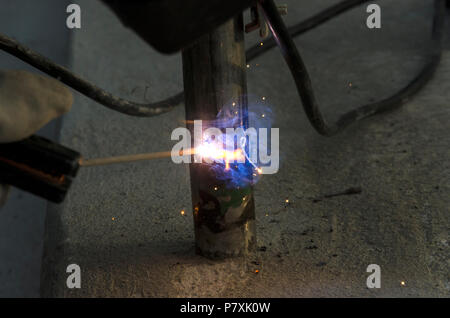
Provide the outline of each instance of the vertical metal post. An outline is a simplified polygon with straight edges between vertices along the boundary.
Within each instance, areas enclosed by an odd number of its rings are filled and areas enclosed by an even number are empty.
[[[193,120],[211,121],[216,119],[221,109],[227,105],[233,104],[235,113],[242,126],[246,127],[247,106],[246,65],[243,26],[243,16],[239,15],[200,39],[190,47],[183,51],[183,67],[186,113],[188,127],[193,135]],[[231,187],[218,177],[208,164],[191,163],[190,172],[195,231],[196,249],[198,254],[211,258],[221,258],[245,255],[254,248],[256,243],[255,230],[255,217],[253,192],[251,186],[240,187],[236,186]]]

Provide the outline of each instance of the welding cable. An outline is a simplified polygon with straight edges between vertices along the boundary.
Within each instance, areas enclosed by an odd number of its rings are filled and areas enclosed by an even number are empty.
[[[149,117],[158,115],[169,111],[179,104],[183,102],[183,93],[174,96],[158,102],[149,104],[141,104],[132,102],[116,97],[100,88],[84,80],[67,69],[51,61],[47,58],[35,52],[12,39],[4,35],[0,34],[0,49],[10,54],[31,65],[41,71],[69,86],[86,96],[111,109],[129,115],[134,116]]]
[[[310,122],[319,134],[326,136],[332,136],[353,123],[364,118],[398,107],[406,102],[426,84],[432,77],[440,62],[442,51],[442,42],[444,30],[445,14],[445,0],[435,0],[435,7],[432,36],[432,46],[429,60],[419,74],[404,88],[392,96],[383,100],[363,106],[342,115],[336,122],[331,125],[327,123],[322,114],[314,94],[312,84],[307,69],[297,48],[279,12],[273,0],[260,0],[261,7],[274,38],[281,51],[284,58],[294,78],[298,92],[302,101],[303,107]]]
[[[129,101],[117,97],[96,86],[74,74],[67,69],[51,61],[47,58],[35,52],[16,41],[0,33],[0,49],[18,58],[50,76],[55,78],[84,95],[105,106],[115,111],[133,116],[142,117],[151,117],[168,112],[185,101],[183,92],[158,102],[147,104],[142,104]],[[346,0],[302,22],[295,25],[289,29],[293,37],[297,36],[306,32],[318,26],[332,18],[368,0]],[[276,45],[276,43],[272,37],[266,41],[264,46],[253,47],[247,51],[247,62],[263,54]]]
[[[295,37],[305,33],[323,24],[331,19],[336,17],[345,12],[353,8],[371,0],[345,0],[324,10],[317,14],[307,19],[288,28],[289,34],[293,37]],[[271,37],[263,41],[263,45],[261,47],[260,43],[256,44],[249,49],[248,49],[246,53],[247,61],[250,61],[255,58],[265,53],[277,45],[276,40],[272,37]]]

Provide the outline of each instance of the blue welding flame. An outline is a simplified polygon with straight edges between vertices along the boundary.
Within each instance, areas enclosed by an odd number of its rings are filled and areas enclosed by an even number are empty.
[[[272,127],[273,114],[266,100],[254,96],[248,96],[248,109],[242,114],[237,110],[241,108],[233,102],[227,103],[218,114],[217,119],[208,124],[225,131],[226,128],[241,128],[245,130],[250,127],[255,129],[258,133],[260,128],[266,128],[269,133]],[[229,188],[246,187],[252,186],[260,180],[261,175],[258,171],[259,165],[257,161],[253,162],[249,153],[249,138],[237,136],[239,140],[235,140],[235,149],[242,148],[246,158],[245,163],[230,162],[228,170],[225,163],[216,163],[209,165],[217,179],[221,181]],[[258,136],[258,140],[255,145],[257,152],[262,151],[270,152],[270,143],[267,145],[260,145]],[[225,135],[223,135],[223,144],[226,145]],[[262,147],[266,149],[259,149]]]

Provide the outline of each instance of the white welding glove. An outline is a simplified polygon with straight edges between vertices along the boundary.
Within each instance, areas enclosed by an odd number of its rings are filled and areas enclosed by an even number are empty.
[[[31,73],[24,71],[0,71],[0,143],[5,143],[18,141],[29,137],[53,119],[69,111],[73,102],[73,97],[69,89],[58,81],[54,79]]]
[[[0,71],[0,143],[16,142],[29,137],[52,120],[69,111],[73,102],[73,96],[69,89],[67,88],[57,80],[28,72],[27,71]],[[5,203],[9,190],[8,186],[0,184],[0,207]]]

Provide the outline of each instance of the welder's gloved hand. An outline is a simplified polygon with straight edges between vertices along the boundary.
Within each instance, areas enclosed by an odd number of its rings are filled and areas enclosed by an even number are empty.
[[[69,111],[73,102],[73,97],[69,89],[56,80],[46,77],[24,71],[0,71],[0,143],[7,143],[19,141],[29,137],[53,119]],[[0,184],[0,208],[6,202],[9,191],[9,186]]]
[[[59,116],[69,111],[73,102],[73,97],[69,89],[58,81],[54,79],[31,73],[24,71],[0,71],[0,143],[6,143],[18,141],[29,137],[49,122]]]

